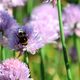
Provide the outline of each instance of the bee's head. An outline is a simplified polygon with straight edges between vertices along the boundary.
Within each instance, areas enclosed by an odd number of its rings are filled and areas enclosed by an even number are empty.
[[[25,32],[21,29],[20,30],[19,28],[18,33],[17,35],[19,39],[19,43],[23,45],[27,45],[27,43],[28,37],[27,37]]]

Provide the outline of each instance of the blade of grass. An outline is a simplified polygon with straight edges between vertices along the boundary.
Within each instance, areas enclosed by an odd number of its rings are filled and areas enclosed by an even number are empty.
[[[24,7],[25,10],[26,10],[27,17],[29,18],[33,8],[33,0],[29,0],[27,1],[27,6]],[[30,68],[29,64],[31,63],[29,62],[29,57],[30,55],[29,55],[30,53],[29,52],[25,51],[25,53],[24,53],[24,60],[23,60],[25,63],[28,64],[28,67]],[[31,74],[30,77],[31,77]],[[27,9],[27,10],[26,9]]]
[[[3,59],[3,47],[4,46],[0,45],[0,61],[4,60]]]
[[[80,77],[80,38],[75,35],[75,34],[74,32],[73,38],[74,46],[76,47],[78,58],[79,70],[79,79]]]
[[[28,0],[27,3],[27,14],[29,17],[31,13],[33,8],[33,1],[35,0]]]
[[[41,80],[45,80],[45,76],[44,65],[44,54],[43,56],[44,52],[43,54],[42,49],[39,50],[40,60],[41,60],[40,63],[40,68],[41,76]]]
[[[30,57],[30,53],[26,51],[24,53],[24,59],[23,60],[28,66],[30,70],[30,65],[28,64],[30,64],[29,57]],[[30,74],[30,78],[33,78],[31,76]],[[30,72],[31,72],[32,71],[30,71]]]
[[[67,51],[65,41],[64,32],[63,27],[62,18],[61,5],[61,0],[57,0],[57,6],[58,10],[59,22],[60,28],[61,40],[63,49],[63,53],[65,65],[67,73],[67,76],[68,80],[72,80],[71,76],[70,67],[68,60]]]
[[[0,57],[1,55],[0,59],[1,61],[5,59],[5,54],[3,52],[4,48],[3,50],[3,45],[1,44],[0,48],[1,46],[0,53]],[[3,32],[0,32],[0,40],[3,41]]]

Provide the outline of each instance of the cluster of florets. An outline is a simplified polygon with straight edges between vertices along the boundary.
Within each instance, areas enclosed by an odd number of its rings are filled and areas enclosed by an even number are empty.
[[[11,59],[6,60],[1,63],[0,66],[0,80],[30,80],[29,75],[30,77],[28,66],[24,63],[20,61],[17,59],[15,59],[11,58]]]

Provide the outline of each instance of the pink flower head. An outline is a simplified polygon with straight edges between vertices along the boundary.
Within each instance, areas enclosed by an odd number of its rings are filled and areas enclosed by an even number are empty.
[[[80,22],[80,6],[79,5],[69,4],[68,3],[67,7],[65,7],[63,11],[64,21],[63,19],[64,25],[68,26],[66,27],[72,32],[70,32],[72,35],[73,31],[74,27],[76,27],[74,25],[79,22]]]
[[[80,37],[80,22],[77,22],[75,25],[74,33],[79,37]]]
[[[79,17],[80,10],[80,6],[78,5],[68,4],[67,7],[64,8],[63,15],[65,15],[65,19],[68,24],[75,24],[75,23],[80,21],[80,15]]]
[[[32,27],[32,34],[28,40],[27,49],[29,51],[32,53],[35,53],[37,50],[38,49],[42,47],[46,44],[48,43],[52,43],[57,39],[59,38],[58,32],[59,28],[58,16],[57,7],[52,8],[54,7],[50,4],[43,4],[39,6],[34,9],[33,10],[31,15],[31,19],[29,23],[27,24],[26,25],[26,29],[27,27],[27,26]]]
[[[4,61],[3,60],[3,64],[0,64],[0,73],[1,71],[0,75],[0,79],[2,80],[30,80],[29,75],[30,77],[29,70],[26,64],[23,63],[17,59],[9,59]],[[7,79],[1,79],[2,78],[9,78]]]

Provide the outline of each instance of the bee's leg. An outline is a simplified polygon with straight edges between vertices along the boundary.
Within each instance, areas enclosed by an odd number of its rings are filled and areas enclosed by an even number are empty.
[[[24,52],[21,48],[19,51],[18,49],[18,54],[17,58],[20,58],[23,54]]]

